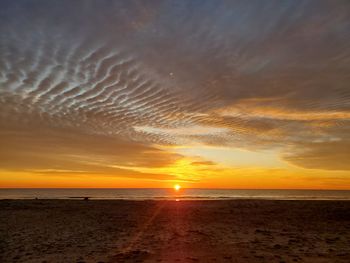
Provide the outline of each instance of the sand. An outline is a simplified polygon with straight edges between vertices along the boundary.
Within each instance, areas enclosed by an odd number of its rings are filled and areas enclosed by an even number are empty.
[[[220,201],[106,201],[92,200],[88,201],[76,200],[1,200],[0,205],[0,262],[214,262],[350,262],[350,202],[344,201],[280,201],[246,200]]]

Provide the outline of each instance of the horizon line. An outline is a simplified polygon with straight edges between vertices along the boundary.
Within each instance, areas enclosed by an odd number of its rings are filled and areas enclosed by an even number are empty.
[[[322,188],[219,188],[191,187],[181,187],[182,190],[187,189],[213,190],[295,190],[316,191],[350,191],[350,187],[349,189],[338,189],[326,188],[328,189]],[[0,187],[0,190],[25,189],[102,189],[155,189],[173,189],[173,187]]]

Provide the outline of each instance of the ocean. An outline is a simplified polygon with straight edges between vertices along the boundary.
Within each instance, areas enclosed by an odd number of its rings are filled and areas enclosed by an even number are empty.
[[[28,188],[22,189],[8,188],[0,190],[0,199],[80,199],[86,197],[99,200],[107,199],[116,200],[120,199],[127,200],[214,200],[237,199],[262,199],[285,200],[350,200],[350,190],[248,190],[226,189],[198,189],[194,188],[180,189],[178,192],[173,189],[155,188],[142,189],[138,188],[79,188]]]

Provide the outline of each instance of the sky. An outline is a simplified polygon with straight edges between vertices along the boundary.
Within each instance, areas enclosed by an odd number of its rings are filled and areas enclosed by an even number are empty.
[[[350,189],[350,4],[349,0],[327,1],[286,1],[219,1],[203,0],[151,1],[27,0],[7,1],[0,1],[0,187],[170,187],[179,183],[182,187],[256,189]]]

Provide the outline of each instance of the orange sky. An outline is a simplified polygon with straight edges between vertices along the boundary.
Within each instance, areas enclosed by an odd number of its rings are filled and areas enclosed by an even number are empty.
[[[0,120],[0,187],[171,187],[177,183],[185,187],[216,188],[237,188],[350,189],[350,95],[348,86],[350,69],[349,5],[329,1],[313,2],[303,6],[294,1],[274,4],[273,9],[269,3],[204,1],[200,3],[143,1],[88,2],[82,7],[79,1],[60,1],[54,4],[43,2],[34,6],[10,2],[0,3],[1,14],[0,19]]]
[[[349,184],[348,173],[344,171],[331,172],[322,170],[312,170],[295,167],[285,164],[284,167],[260,167],[242,166],[231,167],[208,161],[194,161],[188,158],[184,158],[171,165],[163,167],[152,168],[134,167],[135,174],[131,173],[127,178],[124,173],[111,175],[107,173],[95,174],[91,174],[88,172],[80,173],[65,171],[67,172],[49,170],[45,171],[11,172],[4,172],[1,177],[0,184],[3,187],[30,187],[37,188],[46,187],[55,188],[59,187],[68,188],[74,187],[101,188],[112,188],[116,187],[129,188],[167,188],[172,187],[176,184],[180,184],[182,187],[197,188],[224,188],[247,189],[320,189],[349,189]],[[156,173],[162,176],[169,175],[167,179],[155,178]]]

